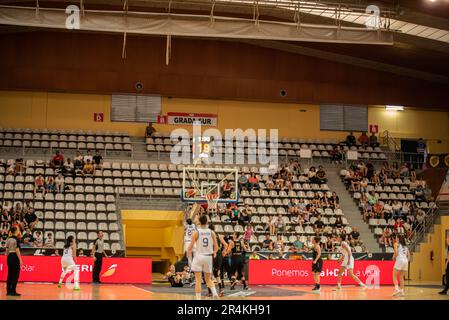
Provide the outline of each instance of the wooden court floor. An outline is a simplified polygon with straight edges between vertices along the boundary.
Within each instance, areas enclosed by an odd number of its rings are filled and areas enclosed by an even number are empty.
[[[311,286],[253,286],[247,291],[238,289],[231,291],[227,290],[224,297],[219,298],[225,300],[323,300],[449,300],[449,295],[443,296],[438,294],[442,287],[435,283],[409,283],[406,288],[406,295],[402,297],[392,297],[393,286],[382,286],[376,289],[363,289],[353,286],[344,286],[342,290],[335,292],[332,286],[323,286],[320,294],[311,293]],[[74,291],[69,287],[58,288],[56,284],[44,283],[19,283],[17,291],[23,295],[19,297],[12,297],[6,296],[5,283],[0,283],[0,300],[194,300],[194,289],[189,287],[179,288],[172,288],[164,284],[144,285],[118,285],[104,284],[98,285],[82,284],[80,291]]]

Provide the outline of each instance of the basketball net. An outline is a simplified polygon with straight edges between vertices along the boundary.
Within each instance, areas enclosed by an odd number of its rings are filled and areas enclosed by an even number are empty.
[[[218,203],[219,199],[219,194],[211,193],[210,194],[206,194],[206,198],[208,206],[208,212],[213,211],[217,212]]]

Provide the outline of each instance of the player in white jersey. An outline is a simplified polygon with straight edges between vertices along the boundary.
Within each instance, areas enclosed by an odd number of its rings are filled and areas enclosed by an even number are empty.
[[[339,260],[340,266],[338,276],[337,286],[334,289],[334,291],[341,289],[342,276],[346,269],[347,270],[351,278],[359,284],[362,288],[366,288],[366,285],[353,273],[354,265],[354,258],[351,249],[349,245],[346,241],[346,235],[338,235],[337,240],[341,246],[341,252],[342,254]]]
[[[78,270],[75,262],[76,254],[76,245],[75,240],[73,236],[69,236],[63,249],[63,255],[61,259],[62,271],[58,285],[59,289],[61,286],[64,278],[69,271],[74,271],[74,290],[80,290],[79,283],[79,270]]]
[[[196,245],[195,254],[191,263],[191,269],[195,274],[195,291],[197,300],[201,300],[202,274],[204,271],[204,277],[207,287],[211,290],[213,298],[217,298],[218,296],[215,286],[211,278],[211,274],[213,270],[213,262],[218,250],[217,238],[214,231],[210,230],[207,225],[208,219],[206,215],[202,215],[199,219],[201,225],[192,235],[191,241],[187,251],[187,257],[191,256],[194,245]]]
[[[395,287],[395,291],[393,292],[393,296],[404,296],[405,292],[404,293],[405,279],[405,275],[408,269],[408,264],[410,256],[409,250],[408,250],[404,236],[398,234],[394,243],[394,252],[393,259],[395,262],[393,272],[393,282]]]
[[[193,224],[192,219],[188,218],[184,226],[185,227],[184,242],[185,243],[184,252],[186,253],[191,241],[192,237],[193,234],[196,229],[196,227],[194,223]],[[191,259],[192,257],[187,256],[187,259]],[[193,249],[193,253],[195,250],[195,246]]]

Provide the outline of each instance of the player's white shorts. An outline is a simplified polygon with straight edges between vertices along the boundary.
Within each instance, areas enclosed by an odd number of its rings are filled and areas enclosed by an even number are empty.
[[[396,260],[394,265],[394,269],[396,270],[403,271],[407,271],[408,269],[408,262],[407,260],[399,259],[401,260]]]
[[[213,263],[213,256],[211,255],[195,255],[193,259],[191,267],[191,271],[195,272],[199,272],[212,273]]]
[[[77,267],[76,266],[76,265],[72,257],[66,257],[64,256],[61,260],[61,264],[63,268],[65,268],[73,266]]]
[[[348,259],[344,259],[341,265],[341,267],[345,268],[346,269],[354,269],[354,259],[353,257],[349,259],[349,262]]]

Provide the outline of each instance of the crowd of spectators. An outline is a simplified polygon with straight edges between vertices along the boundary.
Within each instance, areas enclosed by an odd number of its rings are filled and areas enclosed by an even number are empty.
[[[207,210],[207,205],[201,208],[203,214],[216,215],[219,220],[234,226],[240,225],[243,229],[245,242],[249,243],[253,235],[266,235],[266,239],[261,245],[261,251],[294,252],[308,252],[312,246],[311,237],[307,236],[308,241],[302,242],[299,235],[294,243],[285,244],[282,236],[295,235],[295,226],[312,227],[315,235],[327,237],[327,241],[322,244],[324,251],[332,252],[336,250],[336,239],[338,234],[347,234],[352,246],[364,246],[359,238],[360,234],[354,228],[348,235],[341,215],[337,215],[333,224],[325,224],[322,220],[321,213],[326,209],[340,209],[340,199],[336,193],[316,192],[314,198],[310,199],[291,197],[289,203],[285,206],[286,214],[268,215],[267,220],[260,223],[252,223],[252,217],[257,214],[254,207],[247,204],[240,206],[236,203],[218,204],[216,211]],[[261,182],[256,174],[241,174],[238,180],[239,192],[246,191],[259,190],[264,187],[268,191],[273,190],[291,192],[294,180],[304,183],[323,184],[327,182],[326,173],[322,166],[312,167],[305,171],[298,162],[291,159],[288,163],[281,165],[276,172],[268,176]],[[289,222],[287,225],[285,217],[288,217]],[[273,238],[278,239],[273,242]]]
[[[390,166],[386,161],[379,170],[375,170],[374,166],[370,163],[366,163],[361,161],[357,165],[353,165],[346,173],[344,180],[347,187],[350,191],[360,193],[360,199],[358,199],[358,203],[363,215],[365,222],[369,223],[370,219],[384,219],[391,224],[383,230],[383,234],[379,237],[379,242],[387,246],[392,246],[395,235],[400,234],[405,235],[407,239],[413,238],[413,232],[424,220],[426,216],[426,212],[421,208],[419,204],[424,201],[432,201],[431,193],[422,177],[417,177],[416,172],[411,164],[405,163],[401,165],[394,163]],[[386,186],[392,178],[396,184],[397,179],[401,179],[402,184],[396,189],[399,193],[412,194],[413,200],[408,198],[398,199],[386,199],[380,200],[377,194],[383,192],[382,187]],[[406,184],[402,183],[405,181],[409,182]],[[379,192],[377,188],[380,187]]]
[[[46,193],[62,193],[69,188],[65,183],[65,177],[70,176],[74,178],[77,176],[94,176],[96,170],[102,170],[103,158],[98,150],[93,156],[91,150],[87,150],[87,153],[83,156],[78,150],[73,160],[70,158],[65,159],[64,155],[57,150],[55,154],[49,162],[49,166],[55,170],[57,176],[48,176],[44,178],[41,174],[37,176],[34,182],[34,194],[41,193],[44,197]]]
[[[14,204],[8,201],[4,201],[0,206],[0,229],[1,247],[5,247],[5,241],[9,235],[9,231],[12,226],[17,227],[19,231],[18,237],[21,243],[24,248],[53,248],[54,244],[53,233],[47,233],[45,237],[40,230],[34,230],[39,220],[39,219],[35,213],[32,203],[28,200],[23,206],[19,203]]]

